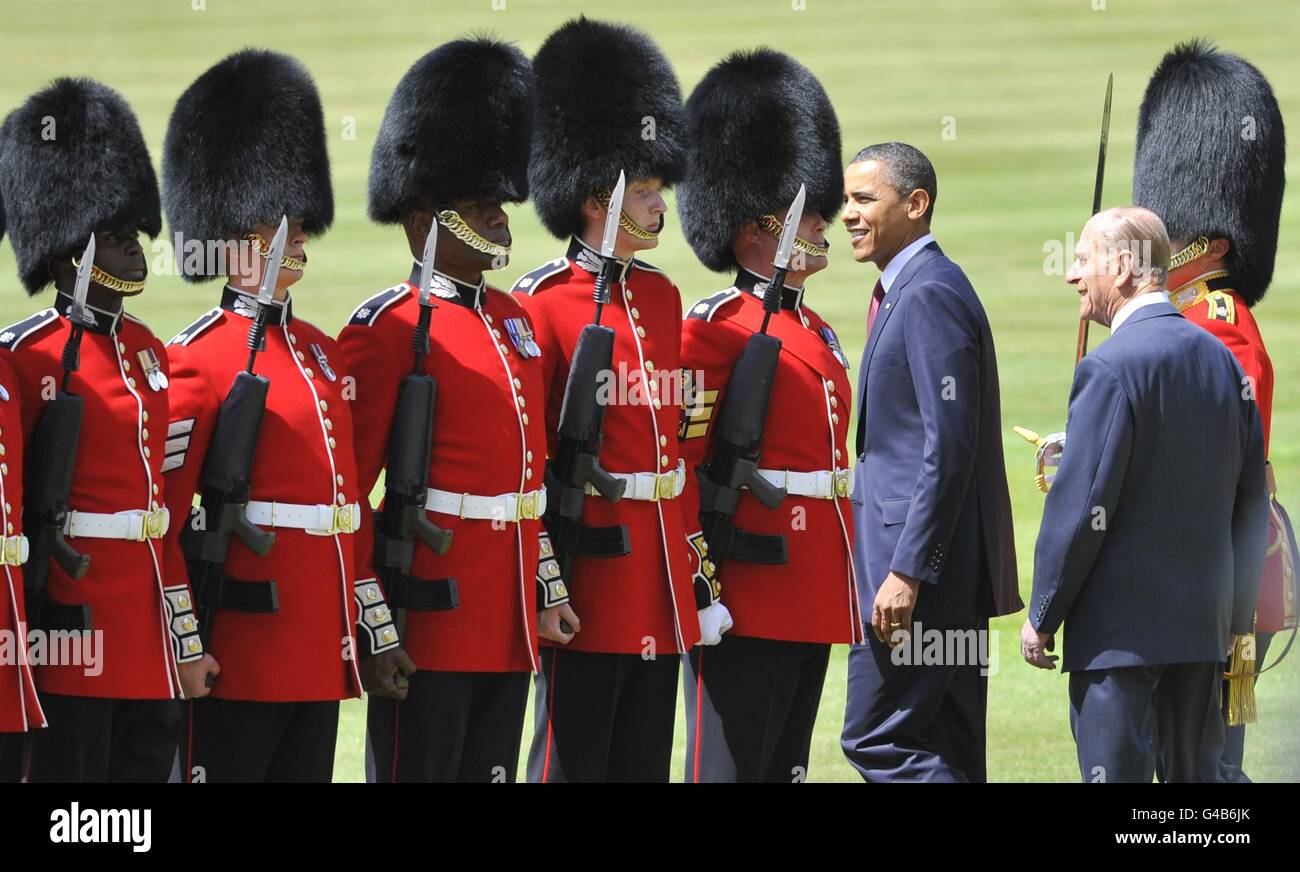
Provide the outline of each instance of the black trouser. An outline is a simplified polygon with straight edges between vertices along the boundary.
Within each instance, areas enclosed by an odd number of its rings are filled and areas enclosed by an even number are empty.
[[[1225,730],[1225,744],[1220,766],[1220,776],[1223,781],[1233,783],[1248,783],[1252,780],[1243,771],[1246,725],[1227,726],[1228,683],[1225,679],[1222,695]],[[1255,639],[1256,669],[1266,666],[1265,657],[1274,634],[1270,633],[1257,633]]]
[[[83,697],[41,693],[40,701],[49,726],[31,733],[27,773],[29,782],[166,782],[173,766],[180,727],[180,704],[174,700],[141,700]]]
[[[679,662],[678,654],[648,660],[637,654],[588,653],[548,647],[541,649],[542,669],[536,680],[534,735],[528,762],[529,782],[668,782],[670,774]]]
[[[1071,727],[1077,744],[1081,776],[1084,782],[1150,783],[1156,770],[1157,754],[1163,780],[1170,782],[1216,782],[1223,745],[1223,721],[1219,703],[1222,662],[1166,664],[1070,672]]]
[[[925,665],[896,660],[887,644],[880,643],[868,627],[866,642],[850,647],[845,718],[840,744],[849,762],[867,782],[983,782],[987,780],[986,758],[987,668],[963,640],[958,647],[964,652],[959,661]],[[970,625],[945,628],[938,632],[961,634],[964,641],[973,632],[987,641],[987,618]],[[935,628],[923,627],[922,639]]]
[[[28,732],[17,732],[13,733],[0,733],[0,784],[6,784],[17,783],[21,781],[25,766],[26,752],[29,736]]]
[[[339,701],[273,702],[208,698],[189,701],[185,706],[186,726],[181,739],[182,780],[195,783],[328,782],[332,780],[339,713]]]
[[[806,779],[812,735],[830,655],[830,644],[783,641],[725,634],[716,646],[696,646],[685,658],[684,689],[687,737],[685,778],[686,782],[798,782]]]
[[[528,694],[529,672],[454,672],[420,671],[411,676],[407,699],[402,702],[370,695],[367,712],[367,781],[382,783],[407,782],[515,782]]]

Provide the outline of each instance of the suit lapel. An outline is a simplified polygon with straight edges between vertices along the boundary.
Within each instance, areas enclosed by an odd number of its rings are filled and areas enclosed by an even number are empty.
[[[923,266],[942,253],[937,243],[931,242],[913,256],[897,277],[891,290],[886,294],[871,330],[863,356],[863,387],[865,388],[868,367],[879,337],[889,317],[896,308],[904,290],[920,271]]]

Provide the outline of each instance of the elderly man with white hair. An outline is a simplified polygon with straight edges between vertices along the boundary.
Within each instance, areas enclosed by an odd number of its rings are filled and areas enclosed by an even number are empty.
[[[1085,225],[1067,280],[1080,293],[1080,314],[1112,329],[1112,337],[1079,363],[1070,397],[1066,450],[1047,500],[1036,549],[1033,592],[1021,639],[1026,662],[1043,669],[1056,669],[1054,634],[1066,624],[1063,669],[1070,673],[1071,722],[1084,781],[1152,781],[1158,752],[1166,781],[1215,781],[1224,736],[1218,701],[1223,659],[1236,635],[1249,633],[1265,553],[1267,510],[1262,423],[1238,363],[1222,343],[1178,314],[1165,289],[1170,243],[1161,219],[1147,209],[1128,207],[1100,212]]]

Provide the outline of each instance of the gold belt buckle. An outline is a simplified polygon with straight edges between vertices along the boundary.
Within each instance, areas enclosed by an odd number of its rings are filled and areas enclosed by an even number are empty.
[[[147,513],[144,522],[144,532],[146,538],[153,539],[161,539],[165,534],[165,530],[166,510],[161,508]]]
[[[518,503],[518,511],[519,519],[524,519],[533,520],[537,518],[537,496],[536,492],[530,492],[525,494],[521,494]]]
[[[837,497],[848,497],[850,492],[849,482],[850,472],[849,468],[848,469],[835,470],[833,474],[834,480],[834,492]]]
[[[656,500],[670,500],[674,498],[676,481],[676,471],[668,473],[664,473],[657,476],[656,496]]]
[[[2,553],[0,553],[0,564],[12,566],[18,566],[21,562],[21,536],[4,536]]]
[[[355,526],[354,521],[353,504],[334,507],[334,513],[333,528],[330,534],[345,533],[353,533]]]

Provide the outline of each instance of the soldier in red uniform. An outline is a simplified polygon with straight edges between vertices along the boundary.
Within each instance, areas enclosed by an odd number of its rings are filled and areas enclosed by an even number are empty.
[[[805,304],[807,278],[827,266],[826,226],[839,210],[843,188],[838,120],[821,85],[807,69],[783,53],[766,49],[735,54],[711,69],[687,102],[690,171],[677,198],[683,229],[697,256],[711,270],[735,274],[734,285],[691,306],[684,321],[681,366],[696,379],[679,430],[689,479],[682,503],[693,550],[692,568],[720,589],[735,624],[715,648],[695,648],[686,659],[687,781],[801,781],[806,774],[812,734],[832,644],[862,642],[862,625],[852,568],[847,439],[851,393],[847,360],[831,327]],[[775,510],[764,507],[748,489],[741,492],[732,523],[743,534],[736,543],[708,542],[700,521],[702,465],[712,458],[716,417],[732,387],[733,367],[764,319],[763,295],[769,287],[783,218],[801,183],[808,191],[790,270],[781,289],[781,308],[766,329],[782,342],[762,439],[759,474],[789,494]],[[755,535],[785,542],[786,561],[771,564],[761,548],[751,549]],[[729,547],[724,563],[714,556]]]
[[[546,639],[535,694],[536,727],[528,765],[529,781],[666,781],[669,776],[679,657],[701,638],[679,497],[685,484],[685,468],[678,452],[681,299],[678,290],[663,273],[634,256],[657,245],[667,212],[661,190],[682,178],[685,150],[680,90],[668,62],[648,38],[634,29],[578,18],[550,35],[533,60],[539,98],[529,175],[537,209],[550,233],[569,242],[566,254],[519,278],[513,289],[533,319],[542,355],[544,409],[552,464],[556,458],[558,422],[575,345],[582,328],[593,320],[593,296],[608,198],[622,171],[627,182],[615,251],[618,267],[602,323],[615,331],[600,464],[627,484],[620,501],[586,495],[581,519],[590,548],[574,557],[568,584],[575,621],[559,643]],[[625,529],[630,551],[623,552],[620,526]],[[708,612],[720,621],[721,606]],[[544,613],[543,626],[556,619]]]
[[[167,562],[161,540],[169,525],[162,489],[168,368],[162,344],[142,322],[123,311],[124,299],[142,292],[148,264],[137,234],[157,235],[161,222],[156,179],[135,117],[119,94],[88,79],[59,79],[9,115],[0,134],[0,194],[7,206],[8,230],[25,288],[34,295],[52,282],[58,291],[54,306],[0,331],[0,341],[24,399],[20,426],[28,446],[47,403],[59,393],[65,374],[61,361],[73,326],[68,318],[80,257],[92,233],[97,243],[86,302],[91,321],[80,338],[79,367],[69,378],[66,391],[83,399],[84,409],[63,531],[70,546],[91,559],[85,575],[76,579],[51,559],[38,634],[50,644],[39,656],[35,644],[31,651],[42,706],[50,727],[33,734],[25,773],[30,781],[165,781],[177,748],[179,715],[176,697],[205,695],[204,675],[217,668],[199,638],[184,566]],[[0,450],[0,477],[7,491],[17,486],[20,460],[6,447]],[[18,535],[16,498],[5,497],[5,536]],[[37,522],[29,506],[26,533],[31,537]],[[55,638],[71,634],[74,645],[55,645]]]
[[[388,106],[372,156],[368,214],[379,223],[400,225],[414,262],[409,278],[361,304],[338,338],[349,370],[356,380],[353,416],[366,424],[356,438],[361,493],[368,493],[384,468],[393,431],[414,423],[398,414],[399,388],[416,367],[437,383],[429,466],[418,501],[432,523],[451,534],[450,546],[443,555],[417,542],[409,572],[386,579],[391,603],[406,610],[405,643],[417,668],[404,701],[371,698],[368,708],[369,773],[374,782],[515,781],[530,675],[537,670],[537,609],[544,603],[567,612],[565,591],[540,518],[546,502],[542,488],[546,443],[541,360],[529,317],[512,295],[486,284],[483,272],[507,265],[511,240],[504,204],[526,200],[528,152],[533,105],[533,78],[528,58],[512,46],[485,37],[452,41],[421,57],[401,80]],[[426,268],[431,269],[430,349],[417,359],[411,340],[421,314],[419,287]],[[434,590],[451,584],[454,578],[460,605],[435,609]],[[365,546],[356,553],[360,573],[368,571],[373,551]],[[430,230],[437,234],[433,263],[422,262]],[[363,501],[363,542],[372,534],[368,506]]]
[[[330,226],[333,208],[321,104],[311,75],[296,60],[274,52],[247,49],[230,56],[201,75],[180,98],[169,123],[163,161],[165,206],[184,278],[196,282],[225,277],[219,304],[177,335],[169,345],[172,403],[165,462],[170,511],[186,518],[207,457],[231,449],[211,438],[223,401],[248,358],[249,326],[257,316],[266,245],[283,215],[289,227],[273,301],[268,303],[266,340],[253,369],[271,382],[253,463],[245,517],[276,539],[261,558],[242,541],[232,537],[221,583],[197,592],[209,610],[205,629],[214,652],[226,652],[210,698],[190,705],[182,745],[183,774],[187,781],[329,781],[332,775],[340,699],[361,696],[363,669],[402,657],[387,607],[375,579],[356,574],[355,539],[368,489],[358,481],[344,359],[330,336],[294,315],[288,288],[304,276],[306,242]],[[168,541],[172,554],[194,560],[193,547],[183,534]],[[197,533],[210,520],[199,513],[187,525]]]
[[[1140,111],[1133,189],[1134,202],[1158,213],[1168,229],[1173,249],[1168,280],[1171,302],[1188,318],[1221,339],[1239,361],[1260,411],[1267,452],[1274,385],[1274,371],[1253,313],[1272,280],[1285,178],[1285,138],[1280,108],[1270,86],[1259,70],[1238,56],[1218,51],[1206,41],[1178,45],[1161,60],[1148,85]],[[1220,774],[1227,781],[1250,781],[1242,771],[1245,724],[1228,726]],[[1262,667],[1272,633],[1257,633],[1254,654],[1256,667]],[[1279,526],[1268,536],[1272,548],[1278,540]],[[1270,499],[1276,490],[1269,467]],[[1267,581],[1260,590],[1263,596],[1271,589]]]

